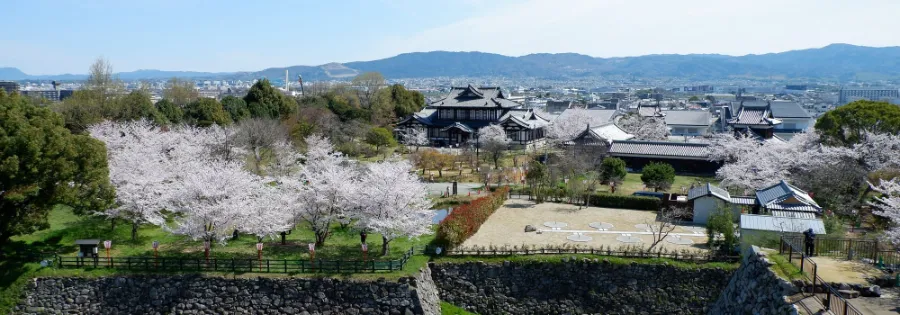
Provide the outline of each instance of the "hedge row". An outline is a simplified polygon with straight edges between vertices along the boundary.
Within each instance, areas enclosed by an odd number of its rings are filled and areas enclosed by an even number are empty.
[[[452,248],[461,244],[467,239],[476,233],[482,224],[503,204],[507,197],[509,192],[509,187],[503,187],[492,192],[488,195],[474,200],[471,202],[455,208],[438,226],[437,239],[438,243],[444,246]]]
[[[638,196],[620,195],[601,193],[590,195],[589,202],[591,206],[628,209],[656,211],[660,209],[661,201],[659,198]]]

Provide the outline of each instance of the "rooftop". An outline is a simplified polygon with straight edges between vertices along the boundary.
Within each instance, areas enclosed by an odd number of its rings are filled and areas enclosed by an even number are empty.
[[[709,151],[708,144],[702,143],[666,142],[660,141],[645,141],[627,140],[625,141],[614,141],[609,150],[609,154],[623,156],[633,155],[679,158],[694,159],[706,159],[709,155]]]
[[[667,125],[701,126],[709,126],[713,120],[709,111],[676,110],[671,110],[669,111],[665,111],[665,121]]]
[[[786,232],[801,233],[811,228],[817,234],[826,234],[822,220],[816,219],[808,219],[785,217],[762,215],[755,215],[745,214],[740,216],[740,228],[743,230],[756,230],[778,232]]]
[[[769,187],[757,190],[756,194],[759,204],[768,209],[773,210],[812,211],[818,212],[821,211],[821,207],[810,197],[808,193],[790,184],[783,180],[778,183]]]
[[[695,187],[689,191],[688,196],[688,200],[692,200],[698,198],[706,196],[713,196],[728,202],[732,199],[729,193],[725,190],[710,183],[696,187]]]
[[[770,103],[773,118],[811,118],[811,115],[804,109],[803,109],[799,103],[786,101],[774,101]]]
[[[465,87],[452,87],[447,97],[438,100],[428,105],[431,107],[459,107],[482,108],[514,108],[522,105],[507,99],[499,87],[475,87],[471,84]]]

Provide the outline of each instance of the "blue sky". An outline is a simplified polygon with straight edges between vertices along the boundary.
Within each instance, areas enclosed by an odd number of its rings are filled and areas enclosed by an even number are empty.
[[[188,0],[124,1],[102,0],[9,0],[0,11],[0,27],[7,31],[0,35],[0,66],[16,67],[29,74],[84,73],[91,62],[100,55],[109,59],[117,72],[144,69],[208,71],[253,71],[271,67],[380,59],[406,52],[439,50],[492,52],[515,56],[539,52],[575,52],[599,57],[626,56],[660,53],[718,53],[738,55],[817,47],[837,42],[874,46],[900,46],[899,25],[900,1],[892,0],[679,0],[444,0],[274,1]]]

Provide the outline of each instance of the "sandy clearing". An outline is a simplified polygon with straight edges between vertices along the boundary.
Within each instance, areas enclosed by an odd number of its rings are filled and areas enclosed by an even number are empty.
[[[811,257],[817,267],[817,273],[824,281],[853,284],[868,284],[867,277],[874,277],[883,275],[883,272],[870,265],[856,261],[838,260],[826,257]]]
[[[567,245],[571,246],[575,245],[586,248],[617,247],[633,245],[648,247],[652,240],[652,236],[635,233],[644,231],[634,225],[655,222],[656,212],[634,210],[588,207],[579,210],[578,206],[554,203],[535,204],[526,200],[510,199],[489,218],[476,234],[463,243],[463,247],[484,246],[502,246],[555,247]],[[683,234],[683,238],[693,240],[694,245],[677,245],[665,241],[659,245],[669,250],[692,250],[705,249],[706,237],[704,229],[681,224],[673,233]],[[532,225],[540,229],[549,229],[542,224],[548,221],[564,222],[568,224],[561,232],[525,233],[523,228],[527,225]],[[587,242],[574,242],[565,238],[575,231],[580,231],[594,239]],[[603,233],[595,233],[596,229],[589,227],[590,222],[601,222],[613,224],[613,228]],[[621,242],[615,239],[622,233],[628,233],[632,236],[641,239],[641,243],[631,244]],[[695,230],[702,234],[694,234]]]

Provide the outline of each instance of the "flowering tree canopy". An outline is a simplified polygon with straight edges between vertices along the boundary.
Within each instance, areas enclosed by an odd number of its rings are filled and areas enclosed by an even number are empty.
[[[880,197],[876,197],[874,202],[869,203],[874,206],[879,210],[875,214],[889,218],[893,223],[893,228],[886,232],[886,237],[895,245],[900,246],[900,179],[895,178],[889,181],[881,180],[878,185],[868,184],[875,190],[883,195]]]
[[[159,211],[165,207],[168,197],[167,183],[173,179],[172,164],[166,153],[171,149],[164,132],[147,120],[120,123],[105,122],[89,127],[90,135],[106,143],[111,182],[116,188],[116,207],[100,212],[100,214],[119,219],[124,219],[132,223],[132,239],[136,239],[139,225],[145,223],[160,225],[165,221]]]
[[[323,245],[331,230],[331,224],[340,217],[354,215],[344,210],[353,209],[355,205],[352,198],[357,194],[359,187],[355,169],[347,166],[348,161],[341,153],[334,150],[333,146],[328,139],[317,135],[305,138],[308,148],[306,156],[306,162],[298,176],[282,178],[284,185],[295,192],[297,197],[292,207],[297,220],[308,223],[316,236],[316,245]]]
[[[634,135],[635,139],[642,140],[665,140],[668,134],[668,129],[663,118],[655,117],[642,117],[636,114],[629,114],[619,119],[617,123],[618,126],[628,133]]]
[[[427,134],[427,130],[423,128],[405,128],[401,133],[401,143],[408,146],[414,146],[417,148],[421,146],[427,146],[430,142]]]
[[[494,162],[495,168],[497,168],[499,160],[503,153],[508,148],[509,140],[505,131],[502,126],[493,124],[488,126],[484,127],[479,130],[479,139],[480,145],[485,151],[489,153]]]
[[[564,119],[556,119],[546,128],[546,137],[549,142],[556,144],[561,144],[572,139],[583,131],[589,126],[595,127],[605,123],[600,119],[588,114],[588,110],[579,108],[568,109]]]
[[[408,161],[400,160],[369,164],[367,171],[363,175],[360,182],[365,189],[360,189],[356,199],[361,212],[358,224],[367,230],[381,234],[383,238],[382,255],[387,255],[390,241],[401,236],[414,237],[430,233],[431,216],[429,211],[431,204],[426,187],[417,176],[411,173],[413,167]]]

